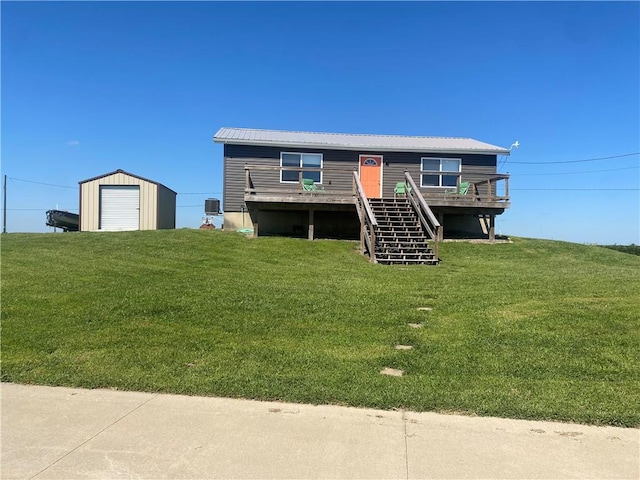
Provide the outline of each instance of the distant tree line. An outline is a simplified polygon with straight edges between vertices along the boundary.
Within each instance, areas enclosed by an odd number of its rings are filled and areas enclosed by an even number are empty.
[[[603,247],[607,248],[634,255],[639,255],[640,257],[640,245],[631,244],[629,245],[607,245]]]

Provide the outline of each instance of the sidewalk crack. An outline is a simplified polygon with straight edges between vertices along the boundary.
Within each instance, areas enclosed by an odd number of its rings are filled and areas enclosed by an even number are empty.
[[[102,433],[116,424],[131,414],[147,404],[151,401],[158,397],[161,394],[156,394],[150,398],[137,406],[114,421],[84,441],[68,452],[63,455],[52,463],[47,466],[46,467],[29,478],[29,480],[33,480],[40,475],[83,446],[98,436]]]

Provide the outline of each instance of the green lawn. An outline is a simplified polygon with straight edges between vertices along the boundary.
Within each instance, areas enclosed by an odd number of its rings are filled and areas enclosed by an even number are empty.
[[[253,239],[219,231],[177,230],[116,233],[13,234],[1,235],[2,287],[2,380],[10,382],[194,394],[433,411],[630,426],[640,426],[640,257],[600,247],[520,238],[509,244],[443,243],[440,248],[441,266],[382,266],[369,263],[353,242],[267,238]],[[379,375],[384,366],[404,370],[403,378]],[[410,351],[395,350],[396,343],[414,346]],[[423,323],[422,328],[411,328],[408,323]],[[433,311],[419,311],[417,307],[432,307]]]

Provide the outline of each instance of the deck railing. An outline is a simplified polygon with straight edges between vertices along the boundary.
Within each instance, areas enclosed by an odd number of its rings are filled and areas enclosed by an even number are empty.
[[[489,201],[500,202],[509,202],[509,180],[510,176],[507,174],[498,174],[483,180],[473,182],[474,192],[480,199],[485,198]],[[486,194],[480,195],[478,192],[478,187],[486,184],[487,190]],[[504,195],[498,195],[499,186],[501,181],[504,181]]]
[[[453,201],[460,204],[479,203],[499,203],[508,204],[510,199],[509,194],[509,181],[510,175],[506,174],[490,174],[485,178],[471,182],[468,192],[464,194],[456,193],[459,189],[461,181],[465,181],[461,174],[458,174],[457,186],[433,191],[423,188],[422,194],[427,198]]]
[[[433,242],[433,250],[436,260],[438,257],[438,243],[440,236],[440,232],[441,226],[416,185],[410,174],[405,171],[405,191],[408,199],[418,216],[425,232],[428,234]]]
[[[357,169],[351,168],[320,168],[254,165],[244,165],[245,185],[244,192],[248,195],[261,194],[259,195],[288,196],[304,195],[317,197],[325,196],[329,202],[348,198],[356,194],[342,180],[339,187],[332,186],[323,177],[323,184],[317,183],[318,190],[311,192],[304,190],[302,183],[303,172],[320,172],[324,175],[339,174],[335,176],[345,179],[344,175],[357,174]],[[463,195],[454,192],[450,193],[455,187],[434,189],[428,188],[421,188],[422,196],[431,201],[435,205],[441,205],[443,201],[450,205],[479,206],[490,203],[492,207],[498,207],[500,203],[508,207],[509,199],[509,174],[488,174],[477,179],[479,174],[474,174],[475,179],[468,192]],[[280,182],[281,171],[297,172],[298,181],[286,182]],[[256,180],[258,180],[257,172],[268,175],[261,178],[261,185],[255,185],[252,176],[252,172],[256,174]],[[461,180],[465,182],[464,173],[458,173],[458,186]]]
[[[357,213],[360,220],[361,228],[361,250],[363,254],[367,251],[372,262],[376,262],[375,255],[376,233],[378,224],[372,209],[362,186],[358,173],[354,170],[353,175],[353,188]]]
[[[348,196],[352,195],[352,191],[347,189],[336,189],[320,183],[316,184],[318,189],[313,191],[305,190],[302,183],[302,176],[303,172],[328,172],[326,173],[340,172],[344,174],[354,172],[354,168],[320,168],[298,167],[255,165],[244,165],[245,177],[245,194],[266,194],[287,195],[318,194],[330,196]],[[256,188],[251,175],[253,171],[262,172],[272,172],[278,174],[273,186],[262,186]],[[279,179],[282,171],[298,172],[297,181],[285,182],[281,183]]]

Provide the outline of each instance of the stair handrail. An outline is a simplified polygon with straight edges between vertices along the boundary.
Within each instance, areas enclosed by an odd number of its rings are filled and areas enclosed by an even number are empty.
[[[441,225],[428,205],[419,189],[415,183],[409,172],[405,171],[405,178],[409,188],[406,188],[407,196],[414,208],[424,228],[433,241],[434,246],[433,250],[435,258],[438,259],[438,243],[440,236]]]
[[[371,261],[375,263],[375,252],[376,232],[378,224],[372,209],[370,205],[359,178],[358,172],[353,171],[353,180],[356,209],[361,223],[361,246],[364,252],[364,244],[366,243]]]

